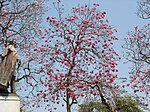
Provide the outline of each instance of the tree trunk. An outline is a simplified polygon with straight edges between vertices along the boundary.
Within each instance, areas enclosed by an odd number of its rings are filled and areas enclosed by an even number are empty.
[[[71,107],[69,103],[67,103],[67,109],[66,107],[67,111],[67,112],[71,112]]]
[[[106,102],[106,100],[103,95],[100,87],[98,86],[100,85],[96,85],[99,92],[100,97],[102,101],[102,105],[103,103],[107,108],[107,109],[111,111],[109,112],[113,112],[112,111],[109,104]]]
[[[71,107],[70,102],[69,98],[70,100],[70,95],[68,93],[68,88],[66,91],[66,101],[67,105],[66,108],[67,112],[71,112]]]

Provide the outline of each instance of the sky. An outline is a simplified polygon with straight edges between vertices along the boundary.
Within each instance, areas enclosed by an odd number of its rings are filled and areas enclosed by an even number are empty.
[[[119,31],[115,34],[120,40],[116,43],[115,44],[115,48],[122,57],[122,53],[123,49],[121,47],[122,39],[127,36],[127,32],[130,30],[133,30],[134,26],[138,26],[142,28],[144,24],[150,23],[150,20],[146,19],[145,20],[140,18],[136,15],[137,7],[137,0],[62,0],[62,2],[65,6],[65,10],[69,13],[69,9],[78,5],[79,4],[91,4],[91,5],[95,2],[100,4],[101,5],[99,9],[102,11],[106,11],[107,12],[106,19],[108,19],[110,24]],[[118,67],[119,71],[119,76],[124,77],[128,77],[129,68],[130,64],[125,65],[123,64],[124,60],[123,58],[119,63]],[[45,15],[47,16],[55,15],[56,14],[53,8],[52,8],[48,11],[51,12]],[[59,105],[56,107],[58,108],[56,112],[66,112],[65,110],[65,106],[64,108],[59,107]],[[42,110],[41,110],[35,111],[38,112],[46,112]],[[75,110],[74,112],[76,112]]]

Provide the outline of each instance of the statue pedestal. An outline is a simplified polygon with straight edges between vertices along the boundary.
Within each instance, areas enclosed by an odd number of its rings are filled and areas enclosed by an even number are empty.
[[[0,94],[0,112],[20,112],[20,99],[17,95],[13,94]]]

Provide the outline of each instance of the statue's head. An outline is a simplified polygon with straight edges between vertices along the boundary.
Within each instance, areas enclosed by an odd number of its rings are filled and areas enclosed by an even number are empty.
[[[8,42],[10,43],[7,45],[14,45],[12,46],[16,47],[16,40],[12,40]]]

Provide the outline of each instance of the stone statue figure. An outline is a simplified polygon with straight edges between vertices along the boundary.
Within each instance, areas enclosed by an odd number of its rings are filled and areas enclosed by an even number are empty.
[[[16,63],[19,61],[18,58],[17,50],[15,48],[15,44],[13,42],[9,42],[11,43],[5,48],[3,53],[1,55],[0,70],[0,93],[9,93],[7,89],[7,87],[8,89],[10,84],[10,89],[11,93],[16,93],[15,86],[15,77]]]

